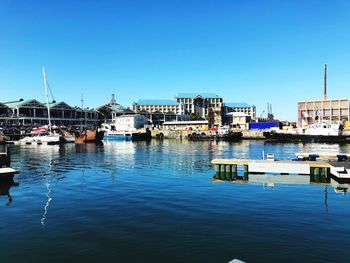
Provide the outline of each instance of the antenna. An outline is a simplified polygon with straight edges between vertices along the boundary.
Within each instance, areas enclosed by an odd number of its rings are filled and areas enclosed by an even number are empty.
[[[324,92],[323,99],[324,101],[327,100],[327,64],[324,64]]]

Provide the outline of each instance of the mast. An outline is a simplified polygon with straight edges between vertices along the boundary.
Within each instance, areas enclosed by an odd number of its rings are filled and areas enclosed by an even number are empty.
[[[84,109],[83,106],[84,108],[83,104],[84,100],[83,99],[83,94],[81,94],[81,103],[82,115],[80,119],[81,119],[80,124],[80,129],[81,133],[83,129],[82,128],[82,123],[83,113],[84,115],[84,119],[85,117]]]
[[[327,100],[327,64],[324,64],[324,94],[323,99],[324,101]]]
[[[46,72],[44,66],[43,67],[43,71],[44,81],[45,91],[47,107],[48,114],[49,130],[50,136],[52,133],[52,129],[51,125],[50,112],[48,96],[48,90],[47,83]]]

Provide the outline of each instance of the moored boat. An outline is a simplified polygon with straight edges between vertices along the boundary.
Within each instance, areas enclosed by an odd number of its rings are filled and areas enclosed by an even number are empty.
[[[80,144],[92,142],[101,142],[103,139],[104,135],[104,131],[100,130],[92,129],[88,130],[86,130],[81,132],[80,134],[76,136],[75,141],[76,144]]]
[[[238,131],[233,131],[230,126],[221,126],[213,133],[207,133],[203,132],[200,134],[193,133],[188,135],[188,139],[192,141],[211,141],[216,140],[229,141],[233,142],[240,141],[242,138],[242,132]]]
[[[33,129],[30,135],[18,140],[25,143],[40,143],[55,144],[63,142],[62,140],[62,136],[59,134],[53,132],[52,129],[53,128],[51,124],[50,110],[48,96],[48,86],[45,68],[43,66],[43,72],[45,91],[46,99],[46,103],[48,115],[48,126],[41,127]]]
[[[344,135],[342,131],[343,127],[341,122],[326,122],[324,121],[319,123],[315,123],[305,128],[294,129],[289,131],[279,131],[279,130],[264,132],[263,134],[265,138],[269,141],[284,142],[293,142],[330,143],[346,143],[350,142],[350,135]]]

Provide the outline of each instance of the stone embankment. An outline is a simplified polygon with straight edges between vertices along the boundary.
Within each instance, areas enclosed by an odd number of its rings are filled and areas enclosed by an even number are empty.
[[[189,131],[169,130],[152,130],[152,137],[157,139],[161,138],[174,139],[187,139],[189,134],[190,134]],[[241,132],[243,133],[242,139],[265,139],[263,135],[263,131],[255,130],[246,130]],[[194,131],[191,133],[203,134],[208,135],[210,131]]]

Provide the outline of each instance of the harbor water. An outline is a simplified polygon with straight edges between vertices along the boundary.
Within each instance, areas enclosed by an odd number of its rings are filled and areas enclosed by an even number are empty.
[[[263,150],[267,153],[274,153],[277,159],[292,159],[295,152],[350,152],[350,145],[322,144],[267,144],[262,141],[247,140],[235,143],[219,142],[194,142],[171,140],[144,142],[106,141],[102,144],[73,145],[10,145],[12,168],[20,170],[20,174],[14,177],[19,186],[1,185],[0,208],[0,262],[192,262],[228,262],[235,258],[248,262],[350,262],[350,195],[335,190],[334,186],[327,184],[276,184],[267,188],[263,183],[233,182],[218,182],[212,179],[216,170],[209,162],[216,158],[240,158],[261,159]],[[7,191],[11,196],[13,201],[8,200]]]

